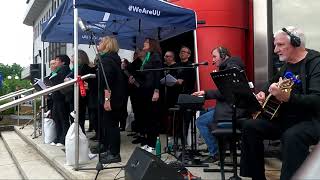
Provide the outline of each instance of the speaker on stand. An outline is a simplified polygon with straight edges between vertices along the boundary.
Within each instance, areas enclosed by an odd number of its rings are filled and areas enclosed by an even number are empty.
[[[30,79],[32,84],[34,84],[36,82],[35,78],[40,79],[41,77],[41,64],[30,64]]]

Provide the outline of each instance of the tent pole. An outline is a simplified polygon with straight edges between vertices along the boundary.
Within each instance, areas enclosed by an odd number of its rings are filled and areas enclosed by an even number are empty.
[[[77,171],[79,168],[79,120],[78,122],[79,118],[79,87],[78,83],[75,83],[74,86],[74,107],[75,117],[74,121],[75,127],[75,135],[76,139],[75,144],[75,170]],[[74,79],[77,79],[78,73],[78,10],[79,9],[75,8],[75,4],[76,0],[73,0],[74,18]]]
[[[43,96],[41,96],[41,127],[42,139],[44,143],[44,115],[45,97]],[[44,50],[43,52],[44,46],[44,42],[42,42],[42,50],[39,54],[41,58],[41,80],[43,83],[44,79],[45,74],[44,73],[45,65]]]
[[[197,35],[196,30],[193,30],[194,40],[194,49],[195,59],[195,63],[199,63],[198,56],[197,40]],[[196,68],[197,87],[197,91],[200,91],[200,83],[199,72],[199,68]]]

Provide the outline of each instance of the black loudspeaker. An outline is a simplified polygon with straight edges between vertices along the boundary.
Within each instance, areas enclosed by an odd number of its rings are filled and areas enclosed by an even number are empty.
[[[30,64],[30,76],[31,82],[33,85],[36,81],[34,80],[35,78],[40,79],[41,77],[41,64]]]
[[[170,167],[164,162],[160,159],[154,155],[140,148],[136,147],[133,153],[128,161],[126,166],[125,167],[125,180],[183,180],[183,176],[177,172],[174,168]]]

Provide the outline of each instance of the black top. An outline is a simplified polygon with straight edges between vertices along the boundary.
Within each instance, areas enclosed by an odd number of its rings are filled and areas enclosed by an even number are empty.
[[[88,106],[90,109],[94,109],[97,108],[98,102],[98,86],[97,79],[98,81],[97,71],[97,67],[89,67],[89,73],[92,74],[96,74],[96,78],[91,78],[86,80],[86,81],[88,84],[88,95],[86,96],[90,97],[88,99]]]
[[[178,70],[177,78],[180,79],[184,80],[182,85],[181,88],[181,94],[190,94],[194,92],[195,91],[196,73],[195,69],[193,68],[189,69],[182,69]],[[177,65],[180,67],[192,67],[192,62],[190,61],[186,61],[188,62],[181,62]]]
[[[111,99],[110,101],[112,110],[120,110],[125,106],[126,106],[126,83],[124,75],[121,69],[121,60],[118,54],[116,53],[108,53],[101,56],[102,60],[101,62],[107,79],[107,81],[109,86],[111,90]],[[105,100],[104,94],[104,90],[108,89],[107,88],[107,86],[101,70],[100,72],[100,83],[101,81],[100,93],[102,93],[102,97],[100,100],[100,104],[103,104]]]
[[[61,69],[57,72],[57,75],[50,80],[52,85],[54,86],[64,82],[65,77],[72,71],[70,70],[69,66],[63,65],[59,68]],[[65,100],[65,95],[62,94],[61,91],[56,91],[52,93],[53,102],[54,101]]]
[[[299,76],[301,80],[301,87],[302,91],[295,91],[291,92],[289,102],[282,103],[280,108],[279,117],[284,129],[288,128],[300,121],[306,121],[313,120],[318,123],[320,116],[320,53],[316,51],[307,49],[307,54],[305,58],[301,60],[299,64],[293,65],[284,64],[281,68],[279,72],[265,85],[263,91],[268,95],[268,89],[270,85],[274,82],[278,82],[279,78],[283,76],[286,71],[293,66],[300,66],[299,70]]]
[[[148,69],[155,69],[162,68],[162,66],[161,59],[159,54],[154,52],[151,52],[150,59],[144,66],[144,68],[142,68],[146,71],[141,72],[140,76],[141,80],[141,88],[152,91],[155,89],[159,89],[160,87],[160,80],[161,72],[159,71],[148,71]]]
[[[205,98],[208,99],[216,99],[216,104],[214,116],[215,122],[222,121],[231,121],[233,112],[231,105],[229,104],[219,90],[207,90],[205,94]],[[237,68],[241,70],[245,70],[245,66],[241,59],[237,57],[231,57],[225,61],[220,65],[219,70],[225,70],[233,68]],[[247,117],[250,115],[248,113],[245,109],[237,108],[237,113],[236,111],[237,119]]]
[[[64,95],[65,93],[66,98],[66,102],[71,103],[75,102],[74,101],[74,87],[73,85],[65,88],[61,91]],[[78,75],[83,76],[87,74],[90,74],[91,72],[90,67],[86,64],[81,64],[83,65],[79,65],[78,70]],[[69,78],[73,79],[74,77],[74,70],[70,70],[72,71],[65,77],[68,78]],[[85,98],[88,96],[82,97],[79,93],[79,97],[81,98]],[[86,82],[88,81],[86,80],[85,80]]]
[[[164,84],[161,85],[160,96],[160,100],[162,100],[163,107],[167,109],[166,110],[169,108],[174,107],[174,106],[177,102],[180,91],[179,85],[176,84],[172,86],[166,86],[167,89],[166,94],[167,95],[163,94],[165,93],[165,88]],[[165,74],[169,74],[175,78],[177,78],[178,70],[167,70],[167,73]],[[164,65],[165,68],[176,68],[178,67],[178,63],[175,63],[169,66],[167,65]],[[162,73],[161,79],[164,78],[165,73]],[[165,100],[164,96],[165,97],[167,98]]]
[[[143,77],[142,73],[137,70],[140,70],[140,68],[142,64],[142,60],[138,58],[133,61],[133,62],[128,65],[127,69],[130,74],[134,77],[137,82],[141,85]],[[130,84],[129,87],[129,89],[136,88],[136,86],[132,84]]]

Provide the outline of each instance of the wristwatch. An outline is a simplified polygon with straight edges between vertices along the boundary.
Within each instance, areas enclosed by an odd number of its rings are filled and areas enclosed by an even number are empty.
[[[105,100],[106,102],[111,100],[109,99],[111,98],[106,97]]]

